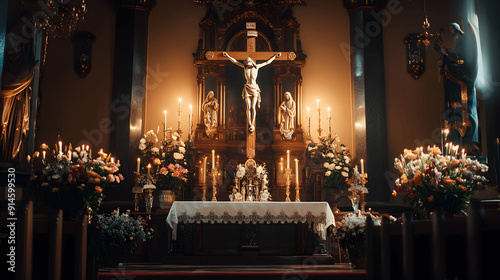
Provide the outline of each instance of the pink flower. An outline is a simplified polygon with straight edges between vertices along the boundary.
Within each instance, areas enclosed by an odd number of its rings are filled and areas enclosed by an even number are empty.
[[[175,169],[175,165],[172,163],[171,162],[168,166],[168,168],[170,171],[174,171]]]
[[[176,170],[173,175],[175,177],[179,177],[180,175],[180,174],[179,170]]]
[[[153,161],[153,164],[158,165],[162,164],[161,163],[161,160],[159,158],[155,158]]]
[[[159,172],[161,173],[159,174],[166,175],[167,175],[168,171],[166,167],[162,167]]]

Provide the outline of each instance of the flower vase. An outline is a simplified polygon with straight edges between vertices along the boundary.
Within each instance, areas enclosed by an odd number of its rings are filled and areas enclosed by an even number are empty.
[[[170,190],[161,190],[159,196],[160,208],[163,209],[167,209],[171,207],[173,203],[176,199],[176,195],[174,191]]]
[[[352,267],[356,269],[366,269],[366,247],[365,238],[356,240],[351,244],[347,245],[347,250],[350,262]]]
[[[359,192],[357,191],[352,191],[352,195],[347,197],[351,200],[353,210],[354,212],[358,212],[360,209],[359,210],[360,198],[361,198]]]
[[[331,208],[333,213],[339,213],[340,211],[338,208],[338,204],[340,200],[342,191],[336,188],[328,188],[326,189],[325,190],[325,199],[329,204]]]
[[[130,246],[125,243],[121,243],[116,246],[110,246],[104,249],[101,258],[101,266],[104,267],[116,267],[120,265],[118,264],[125,262],[130,254],[131,253]]]

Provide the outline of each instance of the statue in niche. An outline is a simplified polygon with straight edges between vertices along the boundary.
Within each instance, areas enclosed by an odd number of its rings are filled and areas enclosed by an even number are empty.
[[[242,98],[246,101],[247,109],[247,113],[248,129],[251,134],[255,131],[256,107],[257,106],[260,108],[261,99],[260,94],[260,89],[256,81],[258,74],[258,69],[271,63],[278,57],[281,56],[281,53],[277,53],[264,63],[257,64],[249,57],[245,58],[244,64],[238,61],[227,53],[223,51],[223,56],[228,57],[229,60],[240,67],[244,68],[244,73],[246,81],[242,94]]]
[[[469,155],[480,155],[478,135],[478,120],[475,85],[476,81],[478,68],[477,45],[473,27],[469,24],[471,31],[466,34],[457,23],[450,23],[449,28],[455,42],[455,47],[452,51],[447,47],[442,38],[439,38],[436,42],[435,49],[441,54],[438,63],[441,69],[441,76],[445,94],[444,124],[450,131],[447,140],[464,147]]]
[[[278,114],[278,118],[280,126],[280,131],[284,137],[288,140],[292,138],[294,131],[294,123],[296,115],[296,104],[292,97],[291,92],[285,92],[284,99],[281,104],[279,108]]]
[[[205,132],[208,137],[212,137],[215,133],[217,130],[218,123],[217,121],[217,117],[219,108],[219,104],[217,100],[214,95],[214,91],[209,91],[205,99],[202,104],[202,109],[204,113]]]

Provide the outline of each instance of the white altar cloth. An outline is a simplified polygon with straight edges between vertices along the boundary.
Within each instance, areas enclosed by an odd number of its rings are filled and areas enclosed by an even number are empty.
[[[334,216],[327,202],[235,202],[225,201],[221,202],[201,201],[175,201],[173,204],[167,217],[167,223],[172,227],[172,239],[176,241],[177,229],[177,224],[182,223],[232,223],[247,224],[251,223],[255,224],[286,223],[306,223],[311,227],[315,233],[321,235],[322,239],[326,240],[326,231],[329,226],[335,224]]]

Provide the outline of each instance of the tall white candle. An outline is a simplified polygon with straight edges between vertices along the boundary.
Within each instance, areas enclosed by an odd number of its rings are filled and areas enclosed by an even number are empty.
[[[320,107],[319,99],[315,100],[317,101],[317,109],[321,108]]]
[[[178,110],[181,111],[181,103],[182,99],[180,97],[179,100],[179,106]]]
[[[327,117],[330,118],[331,117],[330,112],[330,107],[328,107],[327,110],[328,112]]]
[[[72,152],[70,151],[68,151],[68,161],[71,161]]]
[[[212,169],[215,168],[215,150],[212,150]]]
[[[288,149],[286,153],[287,153],[287,167],[289,170],[290,166],[290,152]]]
[[[63,155],[61,154],[63,154],[62,145],[62,141],[58,141],[59,149],[59,154]]]
[[[151,164],[148,164],[147,166],[148,172],[148,176],[150,174]]]
[[[204,157],[203,170],[202,175],[203,173],[202,177],[203,175],[203,179],[202,181],[205,186],[206,182],[206,177],[207,161],[207,157]]]
[[[298,168],[298,164],[299,160],[297,159],[295,159],[295,170],[296,186],[300,185],[299,184],[299,177]]]
[[[137,158],[137,173],[140,173],[140,163],[141,159],[139,158]]]
[[[44,151],[42,152],[43,158],[44,161],[46,158],[46,151]]]
[[[364,161],[362,158],[360,162],[361,162],[361,174],[364,174]]]
[[[307,117],[310,118],[310,109],[311,108],[307,107]]]

